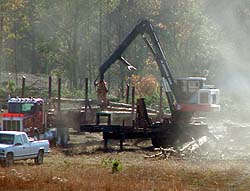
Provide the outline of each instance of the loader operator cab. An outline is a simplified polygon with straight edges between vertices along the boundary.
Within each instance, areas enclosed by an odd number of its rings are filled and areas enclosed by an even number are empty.
[[[206,78],[198,77],[189,77],[185,78],[177,78],[176,81],[176,96],[177,102],[180,104],[177,104],[177,110],[184,110],[183,106],[187,106],[188,103],[190,107],[190,108],[196,106],[200,106],[199,109],[202,110],[201,108],[205,108],[214,110],[218,110],[220,109],[219,102],[219,89],[214,89],[216,88],[212,85],[205,85]],[[208,107],[203,107],[205,106],[210,106]]]

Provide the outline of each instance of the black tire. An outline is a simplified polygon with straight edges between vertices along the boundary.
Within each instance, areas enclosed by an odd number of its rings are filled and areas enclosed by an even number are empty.
[[[170,137],[158,135],[159,136],[153,137],[151,138],[151,142],[154,148],[161,148],[159,147],[166,148],[174,145],[172,143]]]
[[[151,142],[154,148],[158,148],[162,145],[160,145],[158,139],[156,137],[152,137],[151,140]]]
[[[160,129],[162,130],[158,132],[153,135],[151,139],[151,142],[154,148],[161,148],[159,147],[165,148],[170,147],[175,145],[173,145],[174,143],[174,137],[175,139],[173,132],[169,129]]]
[[[35,163],[36,165],[40,165],[44,163],[43,162],[44,153],[41,149],[38,153],[37,157],[35,159]]]
[[[14,163],[13,154],[11,153],[7,153],[7,154],[6,158],[4,162],[4,166],[8,167],[9,166],[13,165]]]

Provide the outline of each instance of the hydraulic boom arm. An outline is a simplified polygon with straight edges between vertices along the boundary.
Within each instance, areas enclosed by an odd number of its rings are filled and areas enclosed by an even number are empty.
[[[155,59],[160,70],[163,81],[164,89],[165,89],[170,108],[172,115],[175,110],[175,106],[174,103],[176,98],[174,96],[174,79],[170,71],[169,66],[167,62],[158,39],[151,24],[148,20],[141,20],[127,36],[119,45],[116,49],[109,57],[100,67],[99,69],[100,81],[104,81],[104,75],[108,68],[114,63],[118,60],[122,61],[125,65],[127,65],[129,70],[134,69],[135,69],[123,56],[122,58],[122,53],[126,50],[131,43],[135,40],[138,35],[142,35],[143,38],[145,42],[154,56]]]

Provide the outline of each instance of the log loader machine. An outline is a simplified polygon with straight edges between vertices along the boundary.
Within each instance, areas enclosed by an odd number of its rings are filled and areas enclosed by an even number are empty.
[[[101,96],[101,102],[104,106],[107,105],[105,95],[107,88],[105,88],[104,74],[116,61],[120,61],[125,64],[129,70],[137,69],[125,59],[122,54],[137,37],[141,35],[147,46],[153,55],[156,61],[161,74],[163,87],[166,95],[171,114],[171,115],[160,122],[150,123],[147,114],[141,114],[137,111],[139,117],[143,116],[145,117],[149,127],[152,128],[152,133],[151,137],[153,146],[158,147],[174,146],[177,144],[183,143],[193,138],[197,138],[200,136],[206,135],[210,136],[208,125],[194,120],[194,113],[199,112],[217,111],[220,110],[219,99],[219,89],[217,89],[212,85],[205,85],[206,78],[200,77],[191,77],[174,79],[157,36],[151,23],[147,20],[144,19],[139,21],[133,29],[119,45],[103,64],[99,68],[99,75],[94,84],[101,89],[98,93],[103,92]],[[140,109],[137,105],[137,109],[140,110]]]

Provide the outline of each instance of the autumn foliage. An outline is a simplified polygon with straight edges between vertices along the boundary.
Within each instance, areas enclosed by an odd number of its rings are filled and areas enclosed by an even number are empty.
[[[156,90],[157,92],[157,89],[158,85],[157,80],[154,76],[150,75],[142,77],[143,76],[133,75],[132,75],[130,79],[131,83],[131,86],[135,87],[136,94],[138,97],[142,97],[149,96],[153,95]]]

